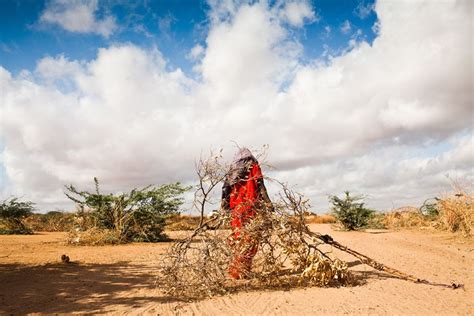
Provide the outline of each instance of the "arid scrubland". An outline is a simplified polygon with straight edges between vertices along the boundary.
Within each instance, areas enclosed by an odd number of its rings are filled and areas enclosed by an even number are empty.
[[[129,312],[135,308],[143,313],[168,312],[180,309],[216,313],[227,312],[227,297],[235,297],[237,301],[230,304],[232,310],[239,307],[248,312],[239,298],[254,293],[271,301],[280,299],[283,291],[294,291],[299,308],[282,310],[291,313],[298,310],[302,313],[322,312],[337,313],[342,310],[309,299],[330,291],[334,305],[345,297],[359,312],[408,313],[444,312],[466,313],[473,305],[467,301],[473,281],[468,271],[472,258],[473,196],[468,190],[454,185],[455,190],[418,207],[408,207],[384,213],[364,211],[367,221],[353,232],[346,231],[344,223],[338,221],[339,214],[316,215],[311,213],[307,199],[283,183],[279,194],[275,197],[272,211],[263,207],[253,221],[241,231],[244,240],[258,242],[258,251],[253,263],[252,273],[242,280],[229,279],[227,270],[230,258],[237,251],[247,251],[244,245],[233,245],[229,238],[229,214],[220,212],[207,216],[180,215],[176,210],[181,200],[173,194],[169,195],[172,207],[169,212],[162,212],[156,226],[147,228],[161,235],[159,243],[136,243],[148,240],[128,236],[145,236],[135,221],[138,208],[127,208],[127,200],[139,201],[145,189],[118,196],[100,194],[98,188],[95,193],[80,192],[82,207],[75,214],[58,212],[41,215],[22,214],[21,227],[66,232],[53,234],[38,232],[28,236],[0,236],[3,253],[0,257],[1,281],[10,285],[11,292],[0,292],[5,313],[54,312]],[[227,167],[214,158],[202,161],[195,204],[202,210],[212,201],[212,193]],[[356,214],[364,205],[347,199],[334,203]],[[378,305],[367,297],[381,291],[395,294],[392,299],[381,297],[389,306]],[[216,300],[216,309],[203,310],[207,300]],[[35,293],[40,285],[48,283],[44,296]],[[147,199],[147,205],[166,202],[167,198],[154,200]],[[351,302],[350,293],[357,293],[361,300]],[[434,296],[428,299],[419,289],[432,292]],[[440,298],[449,298],[451,303],[439,305]],[[266,304],[265,311],[273,311],[273,305]],[[304,288],[312,295],[300,295]],[[156,198],[158,190],[151,195]],[[176,187],[182,193],[184,188]]]

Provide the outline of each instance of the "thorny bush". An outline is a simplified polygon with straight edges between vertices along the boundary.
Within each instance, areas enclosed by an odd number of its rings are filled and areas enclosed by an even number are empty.
[[[80,191],[71,185],[66,187],[66,196],[77,204],[78,208],[76,215],[76,227],[70,232],[69,239],[70,243],[83,244],[125,243],[131,241],[144,241],[153,242],[166,239],[164,232],[165,216],[178,213],[180,207],[183,202],[182,194],[189,189],[178,183],[167,184],[156,187],[150,186],[140,189],[134,189],[128,193],[116,194],[102,194],[99,189],[99,181],[94,177],[95,187],[95,192]]]
[[[34,203],[29,201],[19,201],[19,199],[15,197],[5,200],[0,203],[0,233],[5,234],[30,234],[33,232],[25,225],[24,221],[27,217],[31,216],[34,208]]]

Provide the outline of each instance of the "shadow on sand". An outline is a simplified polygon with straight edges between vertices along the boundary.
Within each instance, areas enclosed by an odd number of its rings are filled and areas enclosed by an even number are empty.
[[[165,296],[160,292],[156,285],[157,274],[150,266],[135,264],[128,262],[119,262],[111,264],[82,264],[78,263],[62,264],[49,264],[37,266],[32,266],[16,264],[0,264],[0,314],[57,313],[116,313],[140,308],[149,303],[163,303],[185,301],[189,301],[189,298],[180,298]],[[352,271],[354,277],[353,284],[346,286],[364,285],[372,279],[385,279],[398,278],[382,272],[374,271]],[[235,284],[228,293],[234,293],[242,291],[277,290],[290,290],[296,287],[288,286],[243,285]],[[359,260],[349,262],[350,267],[362,264]],[[112,306],[119,306],[120,310],[114,310]],[[341,285],[331,285],[337,287]]]
[[[146,303],[153,302],[168,302],[173,299],[157,296],[155,283],[156,273],[150,267],[124,262],[120,262],[112,264],[80,264],[76,263],[64,264],[49,264],[37,266],[30,266],[15,264],[0,264],[0,314],[55,313],[70,313],[74,312],[91,313],[99,313],[111,305],[121,305],[128,309],[142,306]],[[109,308],[106,312],[115,312]]]

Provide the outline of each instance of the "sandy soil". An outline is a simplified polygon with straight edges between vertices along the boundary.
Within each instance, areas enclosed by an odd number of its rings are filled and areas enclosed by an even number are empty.
[[[312,225],[312,229],[332,235],[336,240],[390,266],[432,281],[444,283],[458,282],[464,284],[466,288],[457,290],[411,283],[382,274],[346,255],[337,254],[350,263],[351,269],[362,279],[362,285],[342,288],[317,288],[295,289],[288,291],[270,291],[246,292],[189,303],[172,300],[164,296],[155,285],[156,271],[161,256],[170,244],[135,244],[119,246],[89,247],[76,247],[63,245],[63,233],[45,233],[29,236],[0,236],[0,314],[54,313],[172,314],[241,315],[256,314],[425,314],[474,314],[474,276],[473,271],[474,243],[448,234],[417,231],[401,231],[345,232],[333,231],[329,225]],[[74,261],[70,264],[62,264],[59,257],[65,253]]]

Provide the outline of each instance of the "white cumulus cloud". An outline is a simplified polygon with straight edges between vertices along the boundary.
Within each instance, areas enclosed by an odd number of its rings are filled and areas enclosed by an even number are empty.
[[[98,18],[96,14],[98,9],[98,0],[53,0],[47,4],[47,5],[40,17],[40,22],[59,25],[64,29],[70,32],[85,33],[93,33],[98,34],[104,37],[108,37],[118,28],[114,17],[110,15],[105,15],[101,18]]]
[[[383,209],[421,201],[437,194],[448,183],[445,173],[472,180],[472,62],[470,1],[421,1],[415,6],[409,1],[378,1],[375,10],[380,20],[379,35],[371,45],[362,40],[356,42],[350,50],[326,63],[316,61],[301,63],[302,46],[289,32],[287,18],[266,3],[241,3],[226,1],[211,6],[211,23],[205,47],[195,49],[200,77],[194,80],[179,69],[170,70],[159,49],[144,49],[131,44],[118,44],[99,49],[95,59],[88,61],[71,60],[61,55],[40,60],[34,73],[15,76],[0,67],[2,160],[9,181],[1,190],[2,197],[13,193],[35,201],[44,209],[60,206],[71,207],[62,194],[62,185],[71,183],[90,188],[96,175],[108,190],[123,190],[142,185],[180,180],[189,183],[195,182],[194,161],[209,149],[224,146],[226,155],[231,156],[234,148],[232,141],[255,148],[270,144],[269,162],[276,168],[270,175],[295,185],[311,199],[316,211],[327,210],[327,195],[339,193],[347,189],[370,196],[374,205]],[[62,85],[62,79],[71,82],[67,90]]]
[[[297,27],[301,27],[307,22],[312,22],[320,19],[315,13],[313,9],[308,1],[290,1],[286,2],[280,12],[281,18],[286,21],[291,25]]]

